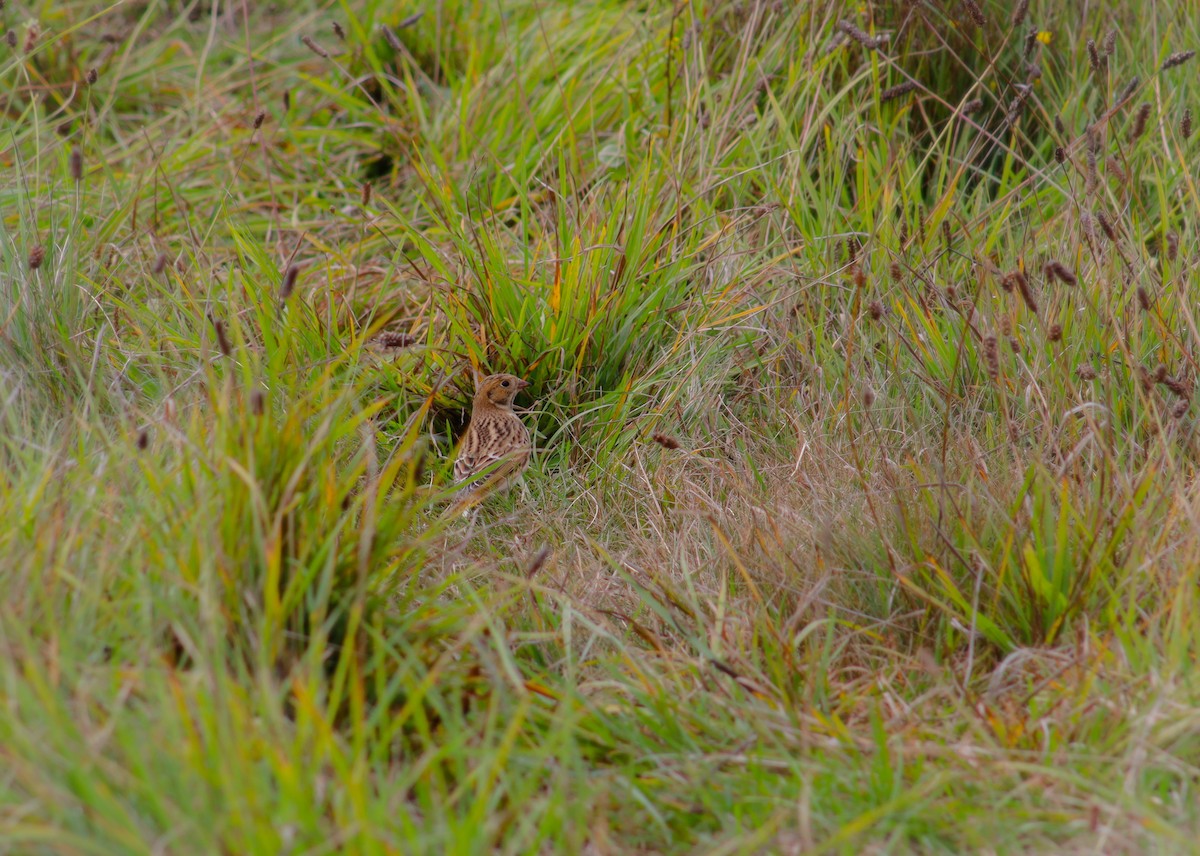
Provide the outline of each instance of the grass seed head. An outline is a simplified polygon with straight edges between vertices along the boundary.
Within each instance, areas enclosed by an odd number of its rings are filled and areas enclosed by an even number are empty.
[[[964,6],[970,19],[976,26],[981,28],[985,26],[986,20],[981,8],[975,0],[962,0]]]
[[[1165,376],[1159,381],[1173,394],[1177,397],[1184,400],[1190,401],[1192,392],[1192,386],[1182,378]]]
[[[1193,128],[1193,122],[1192,113],[1190,108],[1185,108],[1180,124],[1180,130],[1182,138],[1186,141],[1190,138]]]
[[[1172,409],[1172,417],[1176,419],[1182,419],[1187,413],[1190,407],[1190,400],[1186,399],[1182,399],[1176,403]]]
[[[839,20],[837,27],[840,31],[844,33],[851,39],[858,43],[868,50],[877,50],[887,43],[887,38],[883,36],[877,37],[872,37],[867,33],[848,20]]]
[[[652,440],[664,448],[670,450],[675,450],[680,448],[680,444],[678,440],[673,437],[661,432],[657,432],[652,435]]]
[[[1056,260],[1050,260],[1045,266],[1045,273],[1048,279],[1053,280],[1057,280],[1067,285],[1075,286],[1077,282],[1077,279],[1074,273],[1068,268],[1060,262]]]
[[[1054,152],[1054,159],[1057,164],[1062,165],[1066,160],[1066,152],[1064,146],[1056,146]]]
[[[1094,367],[1089,363],[1082,363],[1076,368],[1076,373],[1080,380],[1085,381],[1091,381],[1096,379],[1098,375]]]
[[[1119,184],[1123,187],[1129,186],[1129,176],[1114,156],[1109,156],[1106,161],[1106,168],[1109,174],[1116,178]]]
[[[73,147],[69,156],[69,170],[72,180],[77,183],[83,180],[83,160],[80,148],[77,145]]]
[[[400,349],[409,347],[416,343],[417,339],[413,335],[406,333],[391,331],[387,331],[379,334],[376,340],[381,347],[387,348]]]
[[[1032,55],[1038,43],[1039,30],[1035,27],[1028,32],[1024,41],[1022,53],[1022,60],[1028,60]]]
[[[1051,342],[1057,342],[1062,339],[1063,331],[1062,325],[1058,323],[1050,324],[1047,334],[1048,338]]]
[[[149,445],[149,432],[147,428],[142,428],[137,435],[136,444],[138,451],[145,451]]]
[[[86,73],[86,82],[90,85],[95,85],[98,80],[99,74],[97,69],[93,67],[88,69]]]
[[[1099,211],[1096,216],[1103,232],[1110,241],[1116,242],[1118,239],[1115,227],[1113,223],[1104,211]]]
[[[862,391],[862,401],[865,409],[870,410],[875,402],[876,395],[874,389],[869,385],[865,385]]]
[[[30,24],[27,30],[23,48],[23,52],[27,54],[32,52],[36,46],[40,33],[38,26],[35,24]]]
[[[18,42],[18,38],[15,30],[9,29],[5,35],[5,40],[10,49],[16,50]]]
[[[1179,251],[1179,234],[1172,230],[1167,232],[1165,237],[1166,253],[1168,260],[1173,262],[1177,259]]]
[[[31,249],[28,256],[28,266],[30,270],[37,270],[43,264],[46,253],[44,246],[39,243]]]
[[[403,44],[394,30],[387,25],[383,25],[381,28],[385,38],[391,48],[398,52],[402,52],[404,48]]]
[[[885,103],[903,96],[917,89],[920,85],[914,80],[909,80],[883,90],[880,94],[880,102]]]
[[[366,208],[370,202],[372,194],[372,186],[370,182],[363,182],[361,189],[361,194],[360,201],[361,207]]]
[[[222,355],[228,358],[232,355],[233,349],[226,332],[224,323],[221,319],[212,318],[211,320],[217,337],[219,349]]]
[[[155,276],[161,275],[168,265],[169,260],[168,255],[164,252],[160,252],[156,258],[152,270]]]
[[[974,98],[964,103],[961,108],[961,114],[965,116],[973,114],[983,107],[983,102],[982,98]]]
[[[1104,41],[1104,53],[1106,57],[1110,57],[1114,55],[1117,35],[1117,31],[1113,29],[1106,34]]]
[[[1131,139],[1135,140],[1139,138],[1144,134],[1149,116],[1151,111],[1151,105],[1148,103],[1143,103],[1139,108],[1135,116],[1134,124],[1131,130]]]
[[[1096,44],[1093,39],[1088,39],[1086,45],[1090,66],[1093,72],[1098,74],[1101,70],[1101,58]]]
[[[1139,306],[1144,311],[1150,311],[1152,304],[1150,296],[1146,289],[1142,286],[1138,286],[1136,290],[1136,295]]]
[[[1039,311],[1039,307],[1028,279],[1022,271],[1016,270],[1011,274],[1013,282],[1026,305],[1031,313],[1037,315]]]
[[[253,120],[253,129],[257,130],[261,128],[266,118],[266,112],[260,109]]]
[[[327,59],[330,58],[330,53],[317,43],[309,35],[303,35],[300,40],[309,50],[320,57]]]
[[[986,368],[989,378],[995,381],[999,378],[999,357],[998,340],[995,335],[988,335],[984,340],[984,352]]]
[[[887,311],[885,305],[879,300],[874,300],[869,303],[867,308],[869,317],[874,321],[878,322],[886,315]]]
[[[1134,76],[1121,90],[1114,103],[1118,105],[1124,104],[1135,94],[1141,83],[1140,77]]]
[[[280,291],[280,298],[285,301],[291,296],[294,291],[299,273],[299,269],[297,265],[291,264],[286,269],[283,276]]]
[[[346,34],[339,22],[335,21],[332,24],[332,29],[334,33],[339,40],[344,42],[346,39]]]
[[[1019,0],[1010,19],[1010,23],[1015,28],[1020,27],[1024,22],[1028,12],[1029,6],[1029,0]]]
[[[1196,52],[1194,49],[1173,53],[1166,58],[1162,63],[1160,69],[1162,71],[1166,71],[1184,64],[1194,57]]]

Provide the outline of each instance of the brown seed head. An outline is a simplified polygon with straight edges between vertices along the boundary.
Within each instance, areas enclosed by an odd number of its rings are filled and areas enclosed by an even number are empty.
[[[1053,280],[1057,279],[1067,285],[1074,285],[1078,282],[1074,273],[1064,265],[1056,260],[1052,260],[1045,265],[1045,273],[1048,279]]]
[[[989,335],[984,340],[984,353],[986,368],[989,377],[994,381],[998,379],[999,369],[998,338],[993,335]]]
[[[1165,237],[1166,249],[1166,253],[1168,260],[1173,262],[1177,259],[1179,250],[1179,235],[1173,230],[1167,232]]]
[[[1144,134],[1149,116],[1151,111],[1151,107],[1149,103],[1143,103],[1139,108],[1135,116],[1134,123],[1131,130],[1131,139],[1135,140],[1139,138]]]
[[[381,28],[386,40],[393,50],[400,52],[404,50],[403,44],[396,33],[391,27],[384,25]]]
[[[1176,397],[1186,400],[1190,400],[1192,392],[1192,386],[1181,378],[1169,377],[1164,377],[1159,382],[1166,386]]]
[[[169,261],[168,256],[165,252],[160,252],[156,258],[155,262],[152,269],[155,276],[162,274],[166,268]]]
[[[551,548],[547,545],[540,548],[531,561],[526,570],[527,577],[533,577],[538,573],[552,553]]]
[[[328,59],[331,55],[324,48],[317,43],[308,35],[302,35],[300,41],[312,52],[320,57]]]
[[[654,433],[651,438],[661,446],[670,450],[675,450],[681,447],[677,439],[664,433]]]
[[[1115,48],[1117,33],[1115,29],[1108,31],[1104,41],[1104,53],[1106,57],[1112,56],[1115,51]]]
[[[1051,342],[1057,342],[1062,339],[1063,331],[1062,324],[1054,323],[1049,327],[1047,332],[1048,338]]]
[[[1014,28],[1019,27],[1023,24],[1027,15],[1029,7],[1029,0],[1021,0],[1017,4],[1010,19],[1011,24]]]
[[[280,292],[280,298],[285,301],[292,295],[298,278],[299,268],[294,264],[288,266],[283,275]]]
[[[961,108],[961,113],[963,116],[972,114],[982,108],[983,104],[983,100],[980,98],[974,98],[964,103]]]
[[[1172,416],[1176,419],[1182,419],[1187,413],[1190,407],[1190,400],[1186,399],[1182,399],[1176,403],[1172,409]]]
[[[251,409],[252,413],[256,416],[262,416],[265,411],[265,393],[260,389],[257,388],[252,391],[250,399]]]
[[[31,249],[28,256],[28,266],[30,270],[37,270],[42,264],[45,258],[46,252],[44,246],[38,244]]]
[[[93,67],[87,70],[85,80],[90,85],[94,85],[97,83],[99,75],[97,69]]]
[[[23,52],[27,54],[33,51],[37,44],[40,33],[38,26],[36,24],[32,24],[28,27],[23,49]]]
[[[1099,211],[1096,216],[1101,228],[1109,240],[1115,242],[1118,240],[1116,230],[1114,225],[1105,212]]]
[[[862,398],[864,409],[871,409],[875,401],[875,393],[871,386],[865,385],[862,391]]]
[[[1144,311],[1150,311],[1152,304],[1149,294],[1145,288],[1139,285],[1136,290],[1136,295],[1139,306]]]
[[[1195,50],[1184,51],[1173,53],[1166,58],[1162,63],[1160,69],[1164,71],[1180,66],[1190,60],[1196,54]]]
[[[880,37],[874,38],[851,22],[846,20],[842,20],[838,22],[837,28],[853,40],[869,50],[876,50],[882,47],[887,41],[886,37]]]
[[[1123,88],[1117,97],[1114,103],[1118,105],[1122,104],[1129,100],[1136,92],[1140,85],[1140,77],[1134,76]]]
[[[974,24],[979,27],[983,27],[986,23],[986,19],[981,9],[976,0],[962,0],[964,8],[966,9],[968,15]]]
[[[339,40],[344,42],[346,39],[346,35],[342,26],[336,21],[332,22],[333,31]]]
[[[1028,32],[1024,41],[1022,53],[1022,60],[1028,60],[1034,51],[1037,45],[1038,29],[1035,27]]]
[[[1018,270],[1012,272],[1013,282],[1030,312],[1037,316],[1039,309],[1038,304],[1032,290],[1032,288],[1027,278],[1022,271]]]
[[[917,89],[920,85],[914,80],[909,80],[883,90],[880,94],[880,102],[885,103],[903,96]]]
[[[1096,379],[1097,373],[1094,367],[1088,363],[1082,363],[1077,367],[1076,372],[1077,376],[1083,381],[1091,381]]]
[[[253,122],[253,127],[255,131],[261,128],[266,118],[266,111],[260,110],[256,115]]]
[[[873,300],[868,305],[868,314],[872,320],[878,322],[884,317],[887,311],[885,305],[879,300]]]
[[[137,435],[136,444],[138,451],[145,451],[149,445],[149,432],[147,428],[142,428]]]
[[[372,186],[370,182],[363,182],[361,189],[361,197],[360,202],[362,207],[365,208],[370,204],[372,193]]]
[[[81,150],[78,146],[74,146],[69,156],[69,170],[72,180],[77,183],[83,180],[83,162]]]
[[[9,29],[5,35],[5,40],[10,49],[16,49],[18,42],[18,38],[16,33],[13,29]]]
[[[217,337],[219,349],[222,355],[228,358],[232,355],[233,349],[226,332],[224,323],[221,319],[212,318],[211,320]]]
[[[1094,39],[1088,39],[1086,45],[1091,70],[1095,73],[1101,72],[1101,59]]]
[[[406,333],[391,331],[386,331],[378,335],[377,341],[381,347],[398,349],[410,347],[417,342],[416,336]]]
[[[1193,128],[1193,121],[1191,109],[1187,108],[1184,112],[1180,125],[1181,136],[1185,141],[1190,138]]]

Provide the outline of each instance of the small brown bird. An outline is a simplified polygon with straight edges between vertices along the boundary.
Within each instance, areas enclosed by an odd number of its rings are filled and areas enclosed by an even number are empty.
[[[522,420],[512,409],[514,399],[520,391],[530,386],[528,382],[509,374],[495,374],[486,377],[478,384],[473,403],[470,421],[453,466],[454,483],[462,486],[458,493],[460,507],[474,505],[487,494],[507,489],[523,472],[529,461],[531,450],[531,435]]]

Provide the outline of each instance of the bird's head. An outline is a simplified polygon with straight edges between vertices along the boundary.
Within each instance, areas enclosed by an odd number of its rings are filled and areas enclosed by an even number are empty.
[[[503,409],[510,409],[517,393],[530,386],[528,382],[513,375],[501,373],[485,377],[478,385],[475,396],[475,404],[485,403]]]

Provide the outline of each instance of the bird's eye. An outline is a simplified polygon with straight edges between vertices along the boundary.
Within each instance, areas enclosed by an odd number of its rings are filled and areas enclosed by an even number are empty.
[[[510,382],[507,380],[503,381],[502,382],[502,386],[506,388],[510,387]]]

